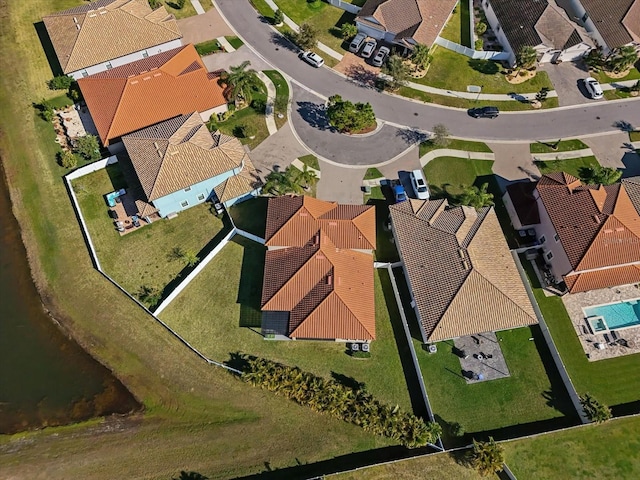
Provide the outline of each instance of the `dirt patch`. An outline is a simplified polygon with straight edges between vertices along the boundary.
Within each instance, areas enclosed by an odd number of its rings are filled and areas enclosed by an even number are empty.
[[[511,84],[520,84],[525,82],[531,79],[536,76],[536,71],[521,70],[515,72],[512,74],[507,74],[505,77],[507,81]]]

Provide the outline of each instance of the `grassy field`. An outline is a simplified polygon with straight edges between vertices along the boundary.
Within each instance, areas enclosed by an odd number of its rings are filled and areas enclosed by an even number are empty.
[[[287,107],[289,103],[289,99],[290,93],[288,84],[279,72],[275,70],[267,70],[263,72],[274,83],[276,90],[276,100],[275,105],[277,106],[281,103],[286,106],[283,108],[274,108],[274,119],[278,129],[287,123]],[[284,115],[279,119],[278,114]]]
[[[568,173],[579,178],[579,172],[581,168],[589,166],[594,166],[599,164],[595,156],[590,156],[588,157],[584,157],[572,159],[560,160],[541,161],[535,162],[536,165],[542,174],[545,174],[560,171]]]
[[[221,51],[221,47],[216,39],[213,39],[197,44],[194,46],[197,52],[201,56],[205,56],[211,54],[216,53]]]
[[[530,153],[550,153],[559,152],[580,150],[590,148],[585,143],[578,139],[572,139],[570,140],[562,140],[555,146],[558,147],[554,150],[550,145],[552,142],[547,143],[539,142],[534,143],[530,144]]]
[[[235,36],[225,36],[226,40],[230,43],[233,48],[237,50],[238,49],[245,44],[243,42],[239,37]]]
[[[640,79],[640,70],[637,68],[632,68],[627,75],[621,78],[614,78],[609,76],[604,72],[591,72],[591,75],[595,78],[601,83],[613,83],[622,81],[635,80]]]
[[[640,429],[640,417],[618,419],[599,425],[591,425],[576,429],[549,434],[530,439],[503,443],[507,463],[518,479],[547,479],[560,478],[570,480],[580,480],[590,478],[629,480],[640,478],[640,443],[638,433]]]
[[[186,18],[197,14],[194,7],[189,0],[186,0],[182,8],[178,8],[178,3],[170,1],[165,1],[164,4],[168,12],[171,13],[178,19]],[[200,3],[205,11],[209,10],[214,7],[211,2],[201,1]]]
[[[320,170],[320,167],[318,159],[315,155],[309,154],[298,158],[302,163],[310,168],[312,168],[316,170]]]
[[[637,368],[640,355],[631,355],[593,362],[589,362],[575,332],[574,328],[561,299],[555,296],[545,297],[533,272],[529,262],[522,261],[533,288],[536,299],[571,379],[578,394],[590,393],[601,402],[611,406],[640,400],[640,369]]]
[[[11,29],[0,29],[0,67],[3,73],[0,79],[0,151],[15,211],[29,255],[31,270],[50,315],[94,357],[111,369],[145,407],[144,416],[85,423],[71,427],[50,429],[13,436],[0,436],[0,461],[4,478],[62,478],[113,479],[115,464],[119,473],[131,478],[173,478],[182,470],[195,470],[211,478],[231,478],[327,459],[386,445],[385,441],[346,423],[322,417],[288,401],[239,382],[224,371],[207,365],[147,314],[132,305],[125,295],[93,268],[62,177],[65,171],[54,162],[58,150],[52,125],[39,119],[29,105],[58,94],[47,90],[45,82],[53,76],[33,25],[44,15],[82,4],[79,0],[27,0],[20,2],[0,1],[4,21]]]
[[[223,222],[210,212],[208,204],[199,204],[180,213],[177,218],[170,220],[160,220],[121,237],[113,226],[113,222],[108,216],[104,195],[115,190],[127,187],[118,165],[113,165],[103,170],[84,176],[73,183],[80,205],[103,270],[132,295],[137,296],[143,286],[159,288],[162,292],[168,284],[177,279],[180,273],[186,266],[184,259],[180,258],[177,251],[198,253],[218,235],[224,229]]]
[[[429,140],[420,144],[419,149],[419,156],[421,157],[433,150],[443,148],[466,151],[477,152],[491,153],[491,150],[485,143],[473,141],[456,139],[450,138],[447,146],[441,147],[434,144]]]
[[[330,378],[334,376],[346,376],[358,382],[364,382],[370,392],[385,402],[399,405],[406,410],[410,410],[411,406],[393,330],[399,325],[399,315],[395,305],[387,302],[387,295],[381,289],[387,272],[376,273],[376,339],[372,344],[370,359],[355,359],[345,354],[345,344],[332,342],[306,341],[266,341],[260,333],[260,302],[264,261],[264,247],[236,236],[237,241],[230,242],[221,252],[167,309],[161,314],[161,318],[204,354],[219,361],[227,361],[233,353],[240,352],[268,358],[289,365],[296,365],[305,370]]]
[[[466,0],[459,2],[449,20],[440,35],[441,37],[451,41],[471,48],[471,34],[469,26],[469,2]]]
[[[532,93],[537,92],[543,87],[554,88],[545,72],[538,71],[535,77],[520,84],[512,84],[506,81],[502,68],[499,63],[486,60],[470,59],[465,56],[441,47],[437,47],[432,52],[433,58],[426,76],[422,79],[415,79],[416,82],[435,87],[457,91],[466,91],[467,85],[477,85],[482,86],[482,93],[496,93],[507,94],[512,92],[519,93]]]
[[[368,180],[382,178],[385,176],[376,168],[369,168],[366,172],[365,171],[364,180]]]
[[[439,157],[426,164],[423,170],[433,198],[451,197],[459,195],[467,187],[484,183],[493,177],[492,166],[494,161],[484,160],[473,160],[451,157]]]

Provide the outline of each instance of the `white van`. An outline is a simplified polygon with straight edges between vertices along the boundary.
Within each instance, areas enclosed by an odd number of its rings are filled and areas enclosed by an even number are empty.
[[[366,38],[366,34],[359,32],[352,40],[349,46],[349,51],[353,53],[356,53],[360,49]]]
[[[424,200],[428,200],[430,196],[428,187],[426,182],[424,178],[422,170],[417,169],[410,172],[410,177],[413,189],[417,198]]]

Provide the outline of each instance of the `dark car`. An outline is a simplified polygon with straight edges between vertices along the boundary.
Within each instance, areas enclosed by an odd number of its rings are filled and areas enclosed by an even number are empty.
[[[492,106],[483,107],[475,108],[468,110],[469,115],[475,118],[492,118],[490,119],[496,118],[499,114],[499,108]]]

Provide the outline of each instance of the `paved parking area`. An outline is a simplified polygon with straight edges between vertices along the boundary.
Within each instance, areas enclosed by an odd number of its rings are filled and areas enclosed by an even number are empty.
[[[556,65],[549,63],[545,64],[540,67],[541,70],[547,72],[556,92],[557,92],[560,106],[576,105],[594,101],[586,96],[581,80],[589,76],[589,74],[583,62],[565,62]]]
[[[640,157],[633,149],[629,148],[629,140],[628,133],[622,131],[617,133],[613,134],[587,138],[583,140],[593,151],[600,164],[606,167],[610,167],[618,169],[624,169],[623,174],[626,177],[640,175]]]
[[[540,172],[533,162],[530,152],[529,143],[487,143],[495,155],[495,159],[493,167],[493,171],[496,176],[502,191],[508,183],[518,180],[526,179],[535,180],[539,179],[541,175]]]
[[[362,181],[367,168],[347,168],[321,161],[320,162],[321,177],[317,185],[317,198],[329,201],[335,201],[346,204],[356,204],[361,205],[363,201]]]
[[[230,66],[236,66],[245,61],[250,61],[250,68],[260,71],[273,69],[272,67],[256,55],[245,45],[243,45],[236,51],[228,53],[217,53],[205,56],[202,59],[208,71],[214,71],[222,69],[228,70]]]
[[[343,58],[334,68],[335,70],[344,74],[351,79],[356,82],[372,87],[375,85],[375,81],[379,73],[380,69],[366,63],[365,59],[347,51]]]
[[[215,8],[211,8],[209,11],[201,15],[194,15],[190,17],[178,20],[178,26],[183,35],[183,44],[191,43],[195,44],[214,39],[221,36],[230,36],[235,34],[222,18]]]

